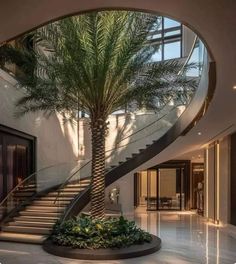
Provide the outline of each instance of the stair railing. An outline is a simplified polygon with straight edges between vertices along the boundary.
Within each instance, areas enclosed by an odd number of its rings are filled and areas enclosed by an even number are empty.
[[[15,213],[21,208],[29,204],[33,198],[47,193],[51,190],[57,190],[58,186],[62,184],[68,176],[78,170],[78,166],[81,165],[76,161],[69,163],[65,163],[65,162],[54,165],[49,166],[33,173],[24,179],[15,186],[0,203],[0,223],[5,221],[6,217],[13,215]]]

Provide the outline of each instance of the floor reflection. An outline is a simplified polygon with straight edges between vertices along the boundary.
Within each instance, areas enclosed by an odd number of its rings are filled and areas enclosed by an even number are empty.
[[[67,259],[53,256],[43,251],[40,246],[11,243],[6,243],[0,242],[0,263],[5,264],[86,264],[93,263],[100,264],[104,263],[115,264],[183,264],[191,263],[200,264],[232,264],[236,263],[236,238],[223,227],[218,227],[209,224],[201,217],[189,212],[147,212],[143,209],[138,209],[132,217],[140,227],[162,238],[162,249],[157,253],[144,257],[133,259],[110,261],[83,261]]]
[[[218,227],[208,223],[201,217],[189,212],[147,212],[142,209],[138,209],[135,214],[134,218],[137,224],[142,228],[158,236],[162,239],[162,249],[157,259],[161,261],[160,263],[185,263],[228,264],[232,264],[236,263],[236,239],[228,233],[226,229],[222,227]],[[175,261],[171,258],[175,257]]]

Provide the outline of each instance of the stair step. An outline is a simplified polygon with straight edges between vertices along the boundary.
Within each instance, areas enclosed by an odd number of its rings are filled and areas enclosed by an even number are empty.
[[[32,205],[37,206],[47,206],[45,207],[50,206],[51,208],[51,206],[55,207],[53,206],[68,206],[66,205],[70,204],[71,201],[70,200],[66,201],[55,200],[55,199],[53,200],[48,200],[50,201],[45,200],[41,201],[42,200],[35,200],[32,204]]]
[[[61,215],[61,212],[51,212],[35,211],[20,211],[19,214],[21,216],[37,217],[45,217],[43,216],[50,217],[57,217]]]
[[[20,190],[25,189],[35,189],[38,187],[35,185],[29,185],[25,186],[18,187],[18,189],[22,189]]]
[[[0,232],[0,240],[3,241],[19,242],[26,243],[38,244],[42,244],[46,237],[42,235],[24,234],[20,233],[6,232]]]
[[[29,197],[33,195],[34,194],[36,193],[34,192],[24,192],[26,191],[22,192],[24,191],[18,191],[20,192],[16,192],[14,195],[14,196],[19,197]]]
[[[57,205],[53,206],[38,206],[30,205],[32,206],[27,206],[25,209],[25,211],[34,211],[39,212],[37,211],[46,212],[54,212],[63,211],[65,210],[65,206],[62,206],[58,207]]]
[[[14,221],[7,223],[7,226],[19,226],[36,227],[42,227],[51,228],[55,225],[55,221],[53,222],[48,222],[50,221],[44,222],[35,222],[19,220],[15,220],[17,221]]]
[[[20,216],[14,217],[13,220],[17,221],[21,221],[38,222],[56,222],[59,218],[60,217],[46,216],[26,216],[22,215]]]
[[[79,193],[77,192],[61,192],[60,195],[60,197],[65,197],[63,196],[69,197],[73,197]],[[51,192],[47,194],[47,197],[52,196],[57,197],[58,196],[58,192]]]
[[[151,146],[151,144],[146,144],[146,148],[147,147]]]
[[[37,201],[53,201],[54,202],[57,197],[58,196],[48,196],[50,197],[46,196],[44,197],[40,197],[40,200]],[[65,201],[70,201],[73,199],[70,197],[58,197],[57,201],[58,199],[60,202]]]
[[[139,149],[139,151],[140,153],[144,151],[146,149]]]
[[[134,153],[133,152],[132,157],[136,157],[138,154],[139,153]]]
[[[28,227],[13,225],[11,226],[4,226],[2,227],[2,231],[18,233],[36,234],[46,235],[50,234],[51,230],[50,228],[36,227]]]
[[[77,193],[82,191],[86,188],[84,187],[74,187],[76,188],[69,187],[65,187],[67,188],[63,188],[60,192],[60,194],[63,192],[76,192]]]
[[[20,188],[16,191],[19,192],[35,192],[36,190],[36,188],[28,187],[22,187],[24,188]]]
[[[27,196],[21,196],[16,198],[17,200],[18,205],[20,201],[21,202],[29,201],[29,197]]]
[[[74,187],[72,188],[77,187],[85,187],[89,185],[89,181],[88,183],[82,183],[74,184],[70,183],[72,184],[68,184],[64,187],[69,187],[67,188]]]
[[[131,157],[127,157],[126,159],[127,161],[133,159]]]
[[[81,179],[80,182],[81,183],[90,183],[91,179],[89,178],[85,179]]]

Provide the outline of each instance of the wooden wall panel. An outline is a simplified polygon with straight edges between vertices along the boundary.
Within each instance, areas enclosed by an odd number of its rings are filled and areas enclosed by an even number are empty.
[[[231,161],[230,160],[231,166],[230,164],[231,170],[230,189],[230,201],[231,205],[230,212],[231,212],[230,221],[231,224],[236,225],[236,133],[234,133],[231,137],[231,153],[230,157]]]

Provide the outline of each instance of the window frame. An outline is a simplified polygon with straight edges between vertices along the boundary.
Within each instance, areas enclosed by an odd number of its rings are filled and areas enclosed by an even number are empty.
[[[161,25],[160,29],[152,31],[150,35],[151,38],[153,35],[161,34],[161,37],[152,39],[152,38],[149,41],[151,45],[158,44],[161,46],[161,60],[159,61],[165,61],[164,56],[165,51],[164,46],[165,44],[170,43],[176,42],[180,42],[180,57],[174,58],[173,59],[179,59],[183,57],[183,27],[182,23],[176,21],[181,24],[178,26],[167,28],[165,30],[164,25],[164,18],[166,18],[162,16],[161,19]],[[166,33],[175,31],[179,30],[179,32],[180,33],[169,36],[165,36]],[[172,59],[167,59],[167,60],[171,60]]]

